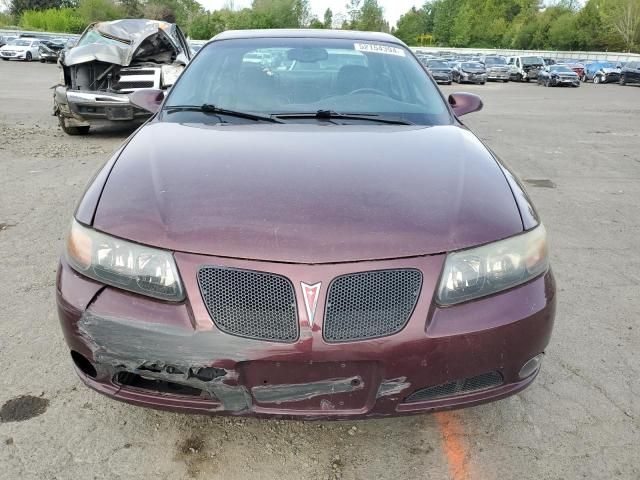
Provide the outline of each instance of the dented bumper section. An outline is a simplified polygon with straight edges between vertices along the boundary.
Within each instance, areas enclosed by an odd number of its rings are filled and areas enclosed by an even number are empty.
[[[331,345],[323,340],[321,312],[311,326],[301,311],[299,340],[292,343],[277,343],[237,337],[219,331],[208,315],[191,270],[211,257],[180,254],[179,263],[189,299],[180,305],[161,302],[110,288],[78,275],[64,261],[60,264],[57,297],[59,317],[80,378],[90,387],[113,398],[138,405],[185,412],[315,419],[326,418],[362,418],[416,413],[474,405],[502,398],[526,388],[535,378],[537,370],[526,378],[518,377],[524,363],[544,351],[550,337],[555,307],[553,279],[551,273],[520,287],[486,299],[447,308],[438,308],[431,302],[443,258],[429,256],[420,266],[425,276],[421,297],[407,326],[397,334],[384,338]],[[367,270],[368,264],[314,266],[274,264],[270,266],[296,281],[313,270],[324,280],[350,269]],[[474,390],[464,390],[465,379],[479,378],[487,372],[495,372],[501,383]],[[229,266],[247,268],[251,262],[214,259]],[[415,392],[441,392],[431,398]],[[450,395],[445,388],[428,389],[449,384]],[[397,261],[371,263],[393,264]]]
[[[54,114],[64,117],[71,126],[87,126],[97,120],[114,121],[121,121],[144,120],[149,117],[149,113],[133,106],[130,102],[128,94],[71,90],[64,86],[57,86],[54,90]]]

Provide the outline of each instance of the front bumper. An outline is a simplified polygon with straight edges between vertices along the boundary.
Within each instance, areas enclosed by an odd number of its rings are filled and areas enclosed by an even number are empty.
[[[26,51],[20,51],[18,52],[14,51],[6,52],[8,51],[4,51],[0,52],[0,57],[3,58],[14,59],[18,59],[22,60],[26,59]]]
[[[489,70],[487,74],[487,80],[509,80],[510,78],[510,73],[508,70],[504,71],[493,71]]]
[[[544,351],[549,341],[555,315],[555,286],[551,272],[520,287],[487,298],[447,308],[437,307],[432,300],[444,259],[442,255],[399,260],[311,266],[235,260],[180,253],[175,256],[187,293],[187,300],[180,304],[165,303],[107,287],[76,274],[63,260],[58,271],[57,294],[58,313],[67,344],[76,358],[85,358],[91,365],[76,361],[76,372],[89,387],[110,397],[137,405],[183,412],[316,419],[381,417],[471,406],[503,398],[524,389],[533,382],[538,370],[521,380],[519,371],[528,360]],[[337,344],[325,343],[322,333],[326,288],[320,293],[315,321],[311,327],[303,308],[299,308],[300,336],[296,343],[285,344],[242,338],[223,333],[213,323],[202,300],[196,278],[198,268],[204,264],[264,271],[287,276],[294,285],[311,281],[328,285],[331,279],[346,273],[393,268],[419,268],[423,273],[423,288],[408,324],[399,333],[383,338]],[[484,389],[421,401],[406,401],[409,395],[424,388],[479,376],[497,371],[504,382]],[[302,292],[296,287],[296,303],[303,305]]]
[[[121,122],[143,121],[149,117],[150,113],[132,105],[127,94],[70,90],[65,86],[57,85],[54,90],[54,114],[64,117],[71,126],[85,126],[96,121]]]
[[[459,80],[463,83],[483,83],[487,81],[487,75],[485,74],[470,74],[466,76],[467,77],[461,75]]]

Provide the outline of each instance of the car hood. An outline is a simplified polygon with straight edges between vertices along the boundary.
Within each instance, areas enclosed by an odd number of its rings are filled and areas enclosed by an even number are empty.
[[[419,127],[371,125],[361,126],[252,124],[225,126],[152,122],[140,129],[121,153],[108,178],[94,216],[94,228],[110,234],[165,249],[229,257],[300,263],[325,263],[393,258],[438,253],[485,243],[522,232],[523,224],[512,193],[499,164],[473,134],[458,126]]]
[[[26,46],[8,45],[8,44],[1,47],[0,46],[0,50],[19,51],[26,51],[30,49],[32,47]]]

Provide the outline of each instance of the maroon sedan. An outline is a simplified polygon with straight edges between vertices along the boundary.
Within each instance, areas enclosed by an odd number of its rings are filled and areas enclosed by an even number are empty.
[[[380,33],[266,30],[222,33],[202,48],[165,98],[162,91],[145,90],[134,93],[131,102],[154,112],[152,119],[134,133],[94,178],[77,208],[57,278],[57,303],[62,328],[78,375],[88,386],[109,397],[139,405],[187,412],[313,418],[377,417],[463,407],[499,399],[525,389],[535,379],[552,330],[556,289],[549,265],[545,230],[519,181],[456,117],[482,108],[477,96],[461,93],[445,98],[409,49],[394,37]]]

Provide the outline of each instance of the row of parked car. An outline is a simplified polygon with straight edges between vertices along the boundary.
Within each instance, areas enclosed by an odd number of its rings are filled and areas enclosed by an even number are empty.
[[[6,61],[13,59],[27,61],[38,60],[43,63],[48,62],[56,63],[61,51],[67,48],[71,48],[75,43],[75,39],[71,37],[52,37],[47,35],[29,34],[19,34],[17,35],[4,35],[0,36],[0,58]]]
[[[543,86],[565,86],[578,87],[583,82],[591,81],[598,84],[618,82],[622,85],[633,83],[640,83],[640,61],[614,63],[606,61],[590,61],[578,59],[554,59],[537,56],[519,56],[507,57],[496,55],[457,55],[445,52],[434,55],[418,51],[416,55],[438,83],[451,84],[452,82],[485,84],[488,80],[505,82],[512,81],[527,82],[534,81]]]

